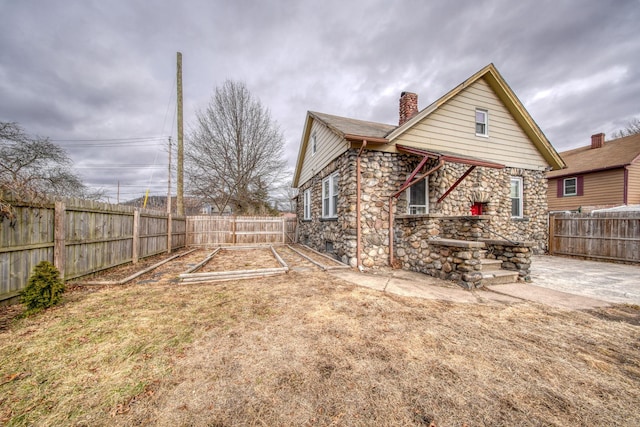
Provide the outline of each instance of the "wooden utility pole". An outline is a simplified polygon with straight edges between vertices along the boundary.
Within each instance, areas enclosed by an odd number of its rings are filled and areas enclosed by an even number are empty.
[[[182,78],[182,56],[181,52],[177,52],[177,132],[178,141],[177,154],[177,216],[184,216],[184,210],[183,195],[184,191],[183,184],[183,162],[184,158],[183,135],[183,101]]]
[[[172,218],[171,207],[172,203],[171,196],[171,169],[172,147],[171,135],[168,140],[169,144],[169,150],[168,173],[168,182],[167,205],[167,253],[171,253],[172,247]]]
[[[167,213],[171,215],[171,207],[172,209],[171,202],[172,202],[171,197],[171,169],[172,147],[172,143],[171,138],[170,136],[168,140],[169,144],[169,149],[168,170],[168,183],[167,204]]]

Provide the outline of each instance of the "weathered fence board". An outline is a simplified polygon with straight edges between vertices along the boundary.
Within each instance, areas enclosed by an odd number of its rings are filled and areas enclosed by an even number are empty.
[[[294,243],[295,234],[296,218],[276,217],[245,217],[223,216],[189,216],[186,221],[187,246],[199,246],[246,245],[288,243]]]
[[[550,228],[549,245],[549,250],[551,254],[576,256],[610,261],[640,263],[640,213],[635,212],[615,213],[608,212],[606,213],[576,214],[555,214],[550,216],[549,223]]]
[[[186,241],[186,218],[178,218],[172,217],[171,222],[172,225],[170,234],[171,238],[171,250],[187,246]]]
[[[168,225],[168,215],[160,212],[82,200],[66,200],[36,205],[12,201],[16,216],[13,222],[4,217],[0,223],[0,301],[16,296],[26,285],[28,278],[37,264],[44,260],[53,262],[67,280],[88,274],[148,256],[169,251],[169,237],[172,249],[184,248],[186,241],[186,231],[185,218],[171,218],[171,232]]]

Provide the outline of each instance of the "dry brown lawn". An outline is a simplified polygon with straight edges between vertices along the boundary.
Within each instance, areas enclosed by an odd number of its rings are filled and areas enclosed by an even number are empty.
[[[130,284],[117,287],[76,287],[67,294],[64,304],[39,315],[25,319],[14,317],[19,309],[0,309],[0,424],[31,425],[290,426],[396,426],[400,425],[475,426],[640,426],[640,308],[620,306],[591,313],[559,310],[530,303],[504,304],[494,303],[460,304],[400,297],[350,285],[298,259],[296,267],[308,270],[270,278],[191,285],[177,284],[176,276],[207,253],[201,251],[172,262]],[[295,259],[293,252],[283,250],[285,259]]]

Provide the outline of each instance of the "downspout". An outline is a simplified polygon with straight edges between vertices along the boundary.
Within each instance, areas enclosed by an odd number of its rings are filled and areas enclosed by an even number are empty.
[[[628,168],[629,166],[628,165],[624,167],[624,175],[623,180],[624,178],[623,191],[623,204],[626,205],[628,204],[628,176],[629,172]]]
[[[356,267],[361,270],[361,201],[361,156],[367,144],[367,140],[363,140],[362,145],[357,155],[356,169],[357,187],[356,212],[356,237],[357,241],[356,248],[357,253],[356,254]]]
[[[393,269],[395,263],[393,242],[394,238],[394,231],[393,200],[398,198],[401,192],[405,190],[431,174],[441,168],[445,163],[444,159],[440,158],[438,164],[418,178],[408,183],[406,183],[395,193],[389,197],[389,264]]]

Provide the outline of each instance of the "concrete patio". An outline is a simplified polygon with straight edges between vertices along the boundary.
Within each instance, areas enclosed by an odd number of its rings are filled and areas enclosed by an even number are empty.
[[[523,282],[493,285],[480,289],[466,290],[451,282],[437,279],[423,274],[401,270],[381,270],[373,272],[362,273],[352,270],[335,271],[331,273],[351,283],[398,295],[465,303],[471,303],[491,301],[502,302],[531,301],[559,308],[574,309],[589,309],[606,306],[615,303],[640,304],[640,266],[617,264],[548,256],[534,256],[531,273],[532,282],[528,283]]]

